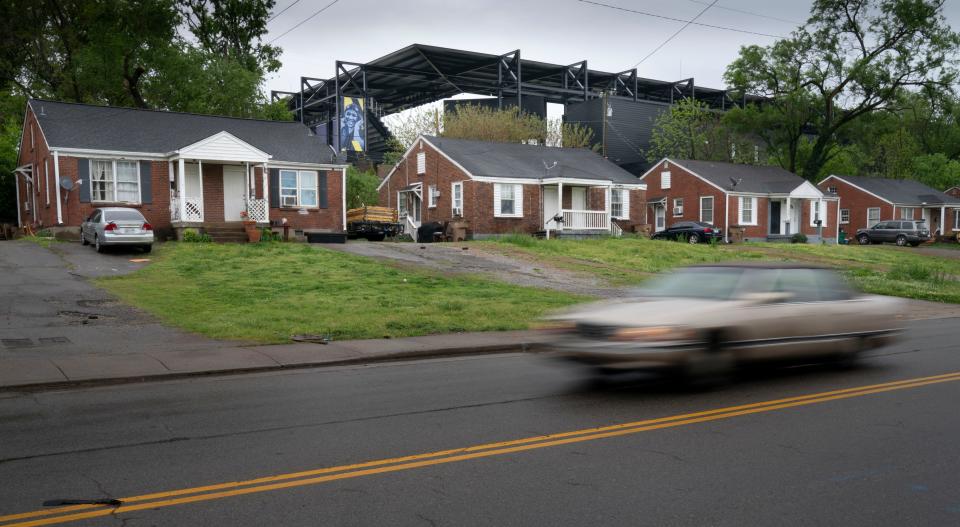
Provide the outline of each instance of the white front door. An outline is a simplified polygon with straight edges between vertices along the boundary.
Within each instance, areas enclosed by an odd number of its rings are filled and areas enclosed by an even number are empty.
[[[655,216],[655,231],[657,232],[661,231],[665,229],[665,221],[666,215],[665,213],[666,209],[664,204],[658,204],[654,206]]]
[[[246,190],[244,168],[239,166],[223,165],[223,172],[224,221],[242,221],[241,212],[245,210],[245,192]]]
[[[558,227],[557,223],[552,220],[560,212],[558,189],[557,187],[543,187],[543,208],[544,228],[554,229]]]
[[[586,199],[586,187],[571,187],[571,210],[587,210]]]

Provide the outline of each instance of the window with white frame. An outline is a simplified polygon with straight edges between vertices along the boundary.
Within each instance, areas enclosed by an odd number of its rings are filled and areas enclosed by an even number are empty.
[[[499,184],[494,184],[494,215],[497,217],[522,217],[522,185],[518,184]]]
[[[700,199],[700,210],[699,221],[713,224],[714,196],[702,196]]]
[[[308,171],[286,170],[281,169],[279,174],[280,202],[280,207],[318,207],[318,181],[317,172],[313,171]]]
[[[837,193],[837,187],[835,186],[828,186],[827,190],[829,194],[830,193],[835,194]]]
[[[954,225],[953,230],[955,231],[960,230],[960,209],[955,209],[954,212]]]
[[[671,172],[667,171],[663,171],[665,172],[661,172],[661,189],[671,189]]]
[[[463,207],[463,182],[454,182],[451,187],[451,196],[452,210],[455,215],[462,215]]]
[[[880,221],[880,211],[881,213],[879,206],[874,208],[867,208],[867,223],[866,227],[870,228]]]
[[[428,185],[428,208],[435,208],[437,205],[437,198],[439,194],[436,185]]]
[[[755,197],[748,197],[744,196],[739,198],[738,211],[738,223],[741,225],[757,225],[756,213],[755,215],[757,198]]]
[[[900,209],[901,213],[901,219],[905,220],[909,220],[913,219],[914,215],[914,208],[909,207],[905,207]]]
[[[629,219],[629,190],[615,188],[611,190],[611,217],[618,219]]]
[[[426,173],[426,167],[425,152],[417,152],[417,158],[416,156],[417,164],[417,175],[421,175]]]
[[[91,190],[91,200],[95,202],[113,202],[140,203],[140,188],[139,163],[135,161],[111,160],[91,160],[90,184]]]
[[[683,198],[673,198],[673,216],[678,217],[683,216],[683,210],[684,202]]]
[[[850,210],[848,209],[840,209],[840,223],[843,224],[849,224],[850,222]]]
[[[821,220],[822,222],[821,226],[825,228],[828,224],[826,209],[826,203],[818,200],[810,200],[810,218],[809,222],[810,226],[816,226],[816,220]]]

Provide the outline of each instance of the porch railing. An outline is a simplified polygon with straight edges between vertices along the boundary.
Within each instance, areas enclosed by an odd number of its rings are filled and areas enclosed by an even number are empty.
[[[180,197],[173,197],[171,200],[171,220],[174,222],[202,222],[204,217],[202,202],[199,197],[188,197],[184,198],[185,216],[181,217]]]
[[[616,238],[622,237],[623,233],[623,231],[621,227],[616,223],[615,222],[611,222],[611,226],[610,233],[613,237],[618,237]]]
[[[409,234],[415,242],[418,241],[417,237],[418,233],[417,230],[419,225],[411,216],[407,215],[405,217],[405,225],[404,223],[405,234]]]
[[[263,199],[251,198],[247,200],[246,206],[248,218],[250,220],[259,223],[266,223],[268,220],[267,211],[268,209],[267,204],[267,200]]]
[[[608,214],[604,211],[570,210],[563,210],[563,229],[600,230],[610,230],[610,223]]]

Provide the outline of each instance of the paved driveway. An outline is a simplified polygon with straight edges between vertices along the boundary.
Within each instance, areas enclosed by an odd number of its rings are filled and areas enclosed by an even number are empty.
[[[236,342],[220,342],[185,333],[162,325],[151,316],[116,301],[107,293],[88,282],[88,278],[130,273],[149,263],[136,263],[129,260],[150,257],[135,251],[100,254],[77,243],[58,243],[47,249],[26,241],[0,241],[0,358],[53,358],[99,352],[111,354],[236,346]]]

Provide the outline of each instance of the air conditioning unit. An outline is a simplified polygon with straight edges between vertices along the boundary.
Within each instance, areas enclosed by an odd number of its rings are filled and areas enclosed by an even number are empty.
[[[454,208],[453,211],[453,216],[456,217],[462,217],[463,215],[463,213],[462,208]]]
[[[296,196],[283,196],[282,199],[282,203],[281,203],[283,207],[297,207],[297,200]]]
[[[673,210],[673,215],[676,216],[682,216],[683,214],[683,207],[674,207]]]

